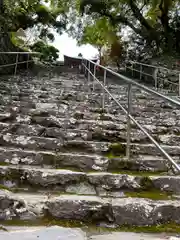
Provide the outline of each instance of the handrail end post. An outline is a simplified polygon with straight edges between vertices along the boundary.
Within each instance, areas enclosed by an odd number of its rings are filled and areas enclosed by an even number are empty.
[[[95,90],[95,85],[96,71],[96,64],[94,64],[94,70],[93,83],[93,93]]]
[[[105,105],[105,91],[103,87],[103,91],[102,102],[102,108],[104,111]],[[104,79],[103,83],[104,87],[106,86],[106,82],[107,72],[105,68],[104,73]]]
[[[28,53],[27,56],[27,66],[26,66],[28,70],[29,66],[29,59],[30,57]]]
[[[14,73],[14,75],[15,77],[17,73],[17,69],[18,61],[19,53],[17,53],[16,57],[16,61]]]

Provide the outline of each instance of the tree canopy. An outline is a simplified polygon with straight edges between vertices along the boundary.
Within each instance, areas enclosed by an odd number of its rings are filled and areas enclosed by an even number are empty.
[[[119,32],[125,27],[132,31],[134,36],[136,36],[136,42],[140,44],[144,41],[144,44],[148,45],[152,50],[160,52],[172,52],[172,51],[180,53],[180,4],[179,0],[81,0],[80,11],[84,14],[88,15],[93,16],[93,19],[98,19],[102,17],[109,19],[112,25],[119,28]]]
[[[63,8],[54,8],[50,5],[51,1],[46,1],[46,5],[40,0],[14,0],[12,5],[12,0],[1,0],[1,6],[2,6],[0,11],[1,15],[0,20],[1,31],[10,32],[16,32],[20,28],[24,30],[37,26],[40,38],[44,38],[45,36],[51,40],[55,39],[49,31],[50,27],[54,29],[61,34],[66,27],[66,15]],[[60,21],[57,17],[61,16]]]
[[[65,0],[47,0],[43,1],[39,0],[14,0],[12,6],[12,0],[0,0],[0,22],[1,32],[15,33],[20,29],[34,29],[37,33],[37,41],[49,39],[51,42],[55,39],[50,29],[55,29],[60,35],[63,31],[67,31],[72,37],[76,38],[80,45],[88,43],[93,45],[100,51],[104,46],[108,49],[110,56],[114,56],[119,57],[123,51],[124,47],[124,31],[128,37],[125,42],[137,49],[144,49],[148,52],[152,51],[153,54],[170,53],[171,55],[176,54],[180,54],[180,4],[179,0]]]

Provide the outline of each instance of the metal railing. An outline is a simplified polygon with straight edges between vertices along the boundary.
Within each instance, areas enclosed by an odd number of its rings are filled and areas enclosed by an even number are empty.
[[[171,90],[169,86],[169,90],[174,91],[178,93],[178,96],[180,96],[180,71],[166,68],[164,67],[147,64],[134,61],[130,61],[131,66],[129,66],[125,65],[125,70],[126,72],[128,68],[131,72],[132,77],[134,77],[135,73],[139,73],[139,79],[142,80],[143,76],[148,77],[152,77],[153,80],[154,78],[154,86],[156,90],[161,89],[163,89],[165,84],[168,83],[171,88],[172,88]],[[168,75],[169,74],[174,74],[176,79],[176,81],[175,82],[167,79]],[[152,74],[143,71],[143,67],[146,68],[152,69]],[[157,76],[161,74],[159,73],[163,71],[167,71],[163,73],[167,75],[166,77]],[[136,66],[139,66],[139,69],[136,68]]]
[[[34,60],[29,60],[31,54],[32,55],[41,55],[41,53],[37,52],[0,52],[0,54],[16,55],[16,61],[15,63],[0,65],[0,69],[1,68],[7,67],[14,66],[14,77],[17,73],[17,71],[18,65],[26,63],[27,64],[26,66],[28,70],[29,64],[30,62],[34,62]],[[20,61],[19,63],[19,55],[27,55],[27,60],[25,61]]]
[[[173,159],[160,145],[148,132],[140,123],[138,123],[136,119],[131,115],[132,111],[132,86],[134,86],[166,101],[179,107],[180,107],[180,102],[176,100],[164,95],[145,86],[140,84],[129,78],[115,72],[101,65],[99,65],[91,61],[86,59],[82,59],[82,66],[84,70],[88,80],[89,84],[92,76],[93,82],[93,92],[95,88],[95,82],[96,82],[101,86],[103,91],[102,96],[102,108],[106,107],[105,106],[105,92],[109,95],[126,115],[127,117],[127,139],[126,154],[127,160],[130,160],[131,156],[131,122],[133,122],[149,139],[156,147],[162,155],[166,158],[168,165],[170,164],[170,166],[174,172],[180,171],[180,167]],[[107,72],[108,72],[115,76],[120,78],[122,80],[128,84],[128,90],[127,111],[123,105],[111,94],[106,86],[107,82]],[[96,76],[96,70],[97,66],[102,69],[104,70],[104,75],[103,82],[100,81]],[[93,73],[91,70],[91,66],[93,66]]]

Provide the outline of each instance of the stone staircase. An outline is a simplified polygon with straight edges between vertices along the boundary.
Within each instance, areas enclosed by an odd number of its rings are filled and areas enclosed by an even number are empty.
[[[180,175],[175,176],[168,170],[165,160],[142,132],[132,124],[131,152],[132,156],[131,161],[126,162],[126,117],[113,101],[106,97],[105,110],[101,109],[101,87],[97,84],[93,93],[82,75],[70,73],[55,74],[42,71],[37,75],[28,73],[13,77],[1,77],[0,86],[0,132],[0,222],[21,220],[32,221],[45,219],[68,220],[75,220],[84,222],[114,224],[114,226],[141,226],[165,224],[171,222],[180,224]],[[179,144],[180,134],[180,110],[133,87],[133,115],[173,157],[179,164],[180,148]],[[126,84],[120,85],[110,82],[108,87],[111,93],[126,107],[127,101],[127,88]]]

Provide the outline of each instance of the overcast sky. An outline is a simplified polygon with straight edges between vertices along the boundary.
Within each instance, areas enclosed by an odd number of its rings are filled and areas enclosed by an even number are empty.
[[[61,35],[55,33],[55,41],[52,43],[51,44],[57,48],[60,52],[60,60],[63,60],[63,56],[64,54],[70,56],[78,56],[79,53],[82,53],[83,56],[87,58],[91,58],[95,56],[99,52],[94,47],[88,44],[89,45],[84,45],[80,47],[78,46],[76,40],[71,38],[65,33]]]

